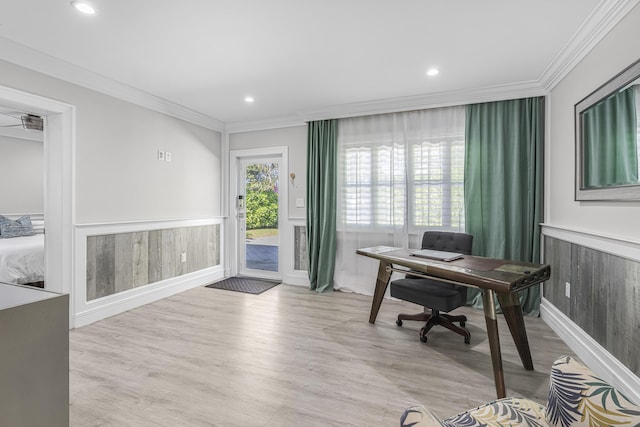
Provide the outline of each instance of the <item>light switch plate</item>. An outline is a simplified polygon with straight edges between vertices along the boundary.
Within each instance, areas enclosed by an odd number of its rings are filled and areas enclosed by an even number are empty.
[[[166,153],[165,151],[165,161],[167,162],[171,162],[172,160],[172,153],[167,151]]]
[[[157,155],[157,159],[160,161],[164,161],[165,159],[165,152],[161,150],[158,150]]]
[[[304,206],[304,198],[297,198],[296,201],[296,207],[299,208],[303,208]]]

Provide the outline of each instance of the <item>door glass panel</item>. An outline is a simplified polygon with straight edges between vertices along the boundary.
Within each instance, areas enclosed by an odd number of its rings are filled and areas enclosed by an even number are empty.
[[[245,194],[245,269],[278,272],[278,251],[279,241],[278,218],[278,210],[279,163],[274,161],[266,161],[262,162],[247,163],[244,168]]]

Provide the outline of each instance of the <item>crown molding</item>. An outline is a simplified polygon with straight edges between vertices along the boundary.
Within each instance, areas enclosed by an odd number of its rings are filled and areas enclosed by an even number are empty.
[[[3,54],[0,59],[101,93],[195,124],[212,130],[222,132],[225,128],[225,124],[221,121],[122,83],[38,51],[26,46],[0,36],[0,50]]]
[[[307,121],[335,118],[340,118],[416,110],[421,109],[446,107],[504,100],[546,95],[545,91],[536,80],[523,82],[491,86],[474,89],[467,89],[396,98],[386,99],[339,105],[320,110],[302,112],[301,116]]]
[[[292,127],[302,126],[306,125],[306,121],[296,114],[295,116],[283,117],[271,119],[253,121],[239,122],[230,122],[226,124],[226,132],[229,134],[244,132],[256,131]]]
[[[626,15],[638,4],[640,0],[602,0],[583,23],[543,72],[538,80],[543,88],[548,92],[556,86]]]
[[[547,92],[535,81],[524,82],[486,87],[482,88],[451,91],[412,96],[336,105],[322,109],[305,111],[296,115],[266,120],[247,122],[227,123],[227,133],[235,133],[305,125],[308,121],[344,118],[424,109],[463,105],[547,95]]]
[[[604,38],[612,28],[638,4],[640,0],[602,0],[547,67],[537,80],[473,89],[468,89],[329,106],[322,109],[304,111],[294,115],[255,121],[225,123],[221,121],[61,60],[0,36],[0,49],[4,60],[150,109],[174,117],[217,131],[229,134],[304,125],[308,121],[359,116],[496,101],[546,95]]]

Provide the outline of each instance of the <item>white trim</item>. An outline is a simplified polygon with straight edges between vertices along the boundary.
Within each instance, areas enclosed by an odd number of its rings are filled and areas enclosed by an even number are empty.
[[[8,128],[4,128],[0,127],[0,136],[27,140],[39,142],[43,142],[43,133],[35,131],[33,132],[29,132],[20,127]]]
[[[75,314],[75,326],[80,327],[149,303],[201,286],[210,282],[216,281],[224,278],[223,269],[220,265],[195,272],[179,276],[113,295],[94,300],[85,304],[82,310]]]
[[[222,132],[225,126],[223,122],[201,113],[171,102],[133,87],[114,80],[62,60],[48,55],[0,36],[0,50],[4,60],[63,80],[149,109],[158,112],[213,130]]]
[[[292,116],[288,117],[283,117],[272,119],[242,122],[237,122],[227,123],[226,127],[226,131],[230,134],[244,132],[263,130],[276,129],[291,127],[305,126],[306,122],[299,116]]]
[[[95,229],[96,234],[115,233],[141,231],[147,231],[170,228],[194,226],[200,225],[221,224],[223,219],[222,217],[209,217],[207,218],[185,218],[163,219],[158,219],[131,221],[103,222],[99,223],[92,223],[76,224],[76,229]]]
[[[221,211],[224,217],[228,218],[230,210],[228,200],[229,202],[229,193],[230,189],[229,184],[229,177],[230,157],[229,153],[230,149],[229,133],[225,131],[221,136],[221,175],[220,179],[221,183],[220,200]]]
[[[625,394],[630,399],[636,403],[640,402],[640,379],[618,360],[563,313],[547,300],[542,298],[540,309],[541,317],[550,328],[555,331],[558,335],[584,363],[598,375]]]
[[[640,0],[602,0],[596,7],[572,37],[543,72],[538,80],[545,90],[550,91],[610,32],[640,1]]]
[[[308,273],[305,271],[294,271],[285,275],[282,282],[291,285],[305,287],[310,288],[310,282],[308,277]]]
[[[309,111],[301,113],[305,122],[333,118],[340,118],[416,110],[423,109],[456,106],[478,103],[523,98],[547,95],[547,93],[537,81],[528,81],[471,89],[457,90],[435,93],[346,104],[328,107],[321,110]]]
[[[211,218],[137,221],[79,225],[75,227],[75,272],[76,286],[73,297],[75,310],[73,314],[75,328],[79,327],[160,299],[225,277],[224,272],[224,233],[223,219],[218,217]],[[171,278],[90,301],[86,298],[87,237],[98,235],[158,230],[162,229],[186,227],[212,224],[221,224],[219,240],[220,248],[220,265]]]
[[[548,95],[547,91],[536,81],[528,81],[473,89],[469,89],[418,95],[329,106],[320,110],[306,111],[293,116],[276,118],[271,120],[263,120],[248,122],[239,122],[227,124],[227,130],[231,133],[244,132],[305,125],[308,121],[351,117],[434,108],[465,105],[470,104]]]
[[[290,249],[287,260],[287,268],[283,277],[283,282],[292,285],[310,287],[310,283],[307,270],[295,270],[295,236],[294,227],[299,226],[306,226],[306,219],[303,217],[288,217],[288,226],[290,231],[289,236],[289,245]]]
[[[321,110],[304,112],[293,116],[246,122],[225,123],[221,121],[74,65],[5,38],[0,37],[0,49],[3,53],[3,59],[24,67],[121,99],[220,132],[226,130],[231,133],[297,126],[304,125],[306,121],[330,118],[339,118],[429,108],[511,99],[544,95],[559,83],[618,22],[631,11],[640,0],[602,0],[537,80],[468,90],[462,90],[331,106]]]
[[[72,328],[74,311],[73,294],[75,280],[74,273],[74,251],[73,224],[75,220],[75,106],[8,87],[0,86],[0,100],[3,105],[32,112],[45,117],[45,129],[43,134],[44,182],[44,209],[46,234],[45,235],[45,267],[46,289],[54,292],[70,294],[69,315]]]
[[[552,224],[541,224],[542,233],[543,235],[555,238],[614,255],[640,262],[640,241],[622,238],[623,237],[613,236],[569,227],[550,225]]]
[[[221,121],[64,61],[50,56],[0,36],[0,49],[3,53],[3,59],[18,65],[154,110],[216,131],[234,133],[305,125],[307,121],[331,118],[339,118],[467,104],[546,95],[552,89],[606,36],[611,29],[633,9],[640,0],[602,0],[544,71],[537,80],[528,81],[467,90],[461,90],[330,106],[319,110],[302,112],[296,115],[256,121],[225,123]]]

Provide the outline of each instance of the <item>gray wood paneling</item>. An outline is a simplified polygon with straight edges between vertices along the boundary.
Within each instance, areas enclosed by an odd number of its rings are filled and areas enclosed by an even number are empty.
[[[294,270],[302,270],[308,270],[307,259],[306,227],[302,226],[294,226]]]
[[[96,247],[95,270],[96,283],[95,296],[98,298],[115,293],[115,235],[105,235],[103,236],[96,236]]]
[[[132,256],[133,262],[133,287],[143,286],[149,283],[149,273],[148,269],[150,248],[149,247],[149,232],[137,232],[132,234],[133,238],[133,252]]]
[[[96,236],[88,236],[87,241],[87,301],[98,298],[203,269],[215,265],[219,265],[220,255],[219,245],[220,225],[199,226]],[[182,253],[187,253],[187,261],[182,263]]]
[[[176,259],[176,251],[177,241],[179,238],[173,230],[175,229],[171,229],[167,230],[162,230],[161,236],[162,252],[161,264],[162,280],[170,277],[174,277],[178,275],[177,270],[176,261],[179,261],[179,257]]]
[[[94,239],[87,239],[87,250],[86,293],[86,297],[88,301],[92,300],[96,298],[96,274],[95,270],[96,266],[96,247],[97,239],[93,238]]]
[[[115,288],[114,293],[118,293],[133,288],[133,268],[134,264],[132,255],[134,248],[132,242],[132,237],[133,233],[124,233],[114,235],[115,241],[115,251],[114,255],[115,261],[114,266],[118,265],[118,273],[115,277]]]
[[[551,278],[545,284],[543,288],[545,298],[555,303],[556,307],[566,315],[570,317],[570,310],[569,299],[564,297],[565,282],[570,282],[572,273],[571,252],[572,249],[571,244],[557,239],[545,239],[545,244],[544,249],[546,260],[551,266]]]
[[[640,263],[628,259],[545,236],[545,262],[552,265],[552,279],[545,284],[544,296],[554,305],[635,374],[640,376],[640,289]],[[564,296],[565,281],[571,284],[570,299]]]
[[[149,247],[148,264],[148,278],[150,284],[162,280],[162,230],[156,230],[148,232]]]

